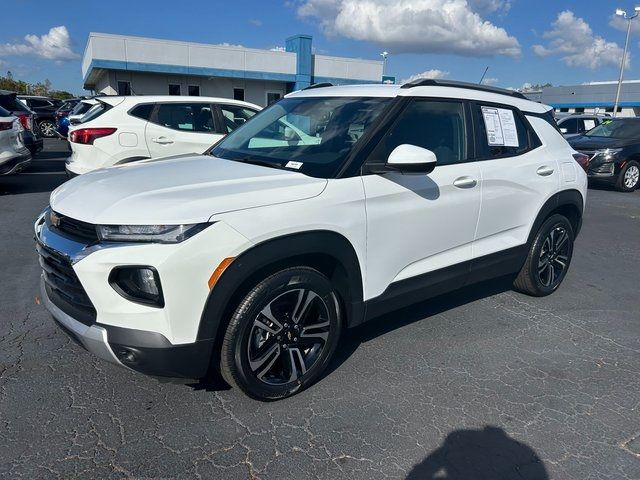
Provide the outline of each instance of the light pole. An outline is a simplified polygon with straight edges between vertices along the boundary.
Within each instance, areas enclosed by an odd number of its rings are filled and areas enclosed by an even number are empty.
[[[619,101],[623,77],[626,58],[631,27],[631,21],[637,17],[640,13],[640,6],[636,6],[634,9],[634,14],[629,17],[625,11],[621,9],[617,9],[615,13],[619,16],[624,18],[628,23],[625,44],[622,57],[620,71],[619,79],[617,87],[615,102],[614,107],[613,116],[616,117],[617,115]]]
[[[387,51],[385,51],[380,54],[383,58],[383,76],[387,75],[386,74],[387,58],[389,54]]]

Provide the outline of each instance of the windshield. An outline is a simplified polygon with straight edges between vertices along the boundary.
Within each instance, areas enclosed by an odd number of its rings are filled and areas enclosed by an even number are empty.
[[[312,177],[331,178],[343,164],[349,154],[367,130],[373,127],[377,118],[391,99],[387,98],[312,97],[285,98],[258,114],[226,137],[212,149],[211,154],[220,158],[296,170]]]
[[[609,119],[602,121],[604,122],[584,134],[588,136],[604,137],[619,138],[640,138],[640,121],[635,119]]]

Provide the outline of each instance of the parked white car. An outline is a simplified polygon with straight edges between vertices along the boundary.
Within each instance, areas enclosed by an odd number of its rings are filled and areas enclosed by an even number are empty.
[[[0,107],[0,175],[7,175],[20,172],[30,164],[31,160],[31,154],[25,146],[23,139],[23,128],[19,120],[2,107]]]
[[[244,123],[259,111],[261,107],[245,102],[213,97],[163,96],[106,96],[93,99],[98,104],[82,117],[82,124],[70,127],[68,136],[72,152],[66,163],[67,172],[71,176],[83,174],[96,169],[118,165],[140,160],[192,153],[202,153],[225,135]]]
[[[344,327],[353,327],[391,310],[483,280],[510,275],[515,289],[534,296],[550,295],[560,286],[569,268],[587,194],[587,178],[572,149],[557,130],[550,108],[514,92],[479,85],[423,80],[401,86],[383,85],[314,88],[289,94],[219,142],[207,154],[133,164],[94,172],[71,180],[52,192],[50,205],[36,221],[35,234],[43,271],[41,286],[43,303],[65,330],[98,357],[146,374],[202,378],[211,367],[218,369],[226,380],[256,399],[276,399],[292,395],[316,381],[332,360]],[[306,133],[297,139],[295,129]]]

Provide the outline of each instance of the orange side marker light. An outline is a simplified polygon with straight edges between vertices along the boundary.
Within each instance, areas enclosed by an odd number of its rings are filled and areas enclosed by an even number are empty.
[[[228,266],[234,261],[236,257],[228,257],[223,260],[220,263],[214,271],[208,281],[208,285],[211,291],[215,285]]]

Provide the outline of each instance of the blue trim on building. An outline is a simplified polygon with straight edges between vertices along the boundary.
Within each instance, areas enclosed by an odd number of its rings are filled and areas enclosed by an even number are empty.
[[[313,76],[313,83],[331,83],[335,85],[349,85],[372,84],[381,84],[381,81],[362,80],[354,79],[348,79],[333,77],[327,77]]]
[[[549,105],[555,108],[601,108],[614,107],[614,101],[606,102],[602,102],[592,102],[582,103],[578,102],[572,103],[549,103]],[[618,107],[640,107],[640,102],[619,102]]]
[[[182,74],[204,76],[210,76],[232,78],[238,78],[262,80],[286,82],[296,82],[297,78],[296,74],[286,74],[270,72],[236,70],[201,67],[192,67],[175,65],[161,64],[107,60],[92,60],[92,61],[83,80],[84,85],[95,68],[115,70],[175,74]]]

